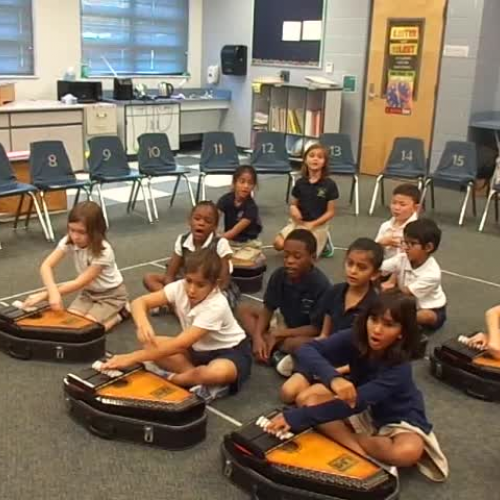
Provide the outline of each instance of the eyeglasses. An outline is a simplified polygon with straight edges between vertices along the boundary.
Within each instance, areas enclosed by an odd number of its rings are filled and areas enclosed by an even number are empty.
[[[402,240],[401,245],[401,247],[406,248],[412,248],[416,246],[420,245],[420,243],[419,241],[411,240]]]

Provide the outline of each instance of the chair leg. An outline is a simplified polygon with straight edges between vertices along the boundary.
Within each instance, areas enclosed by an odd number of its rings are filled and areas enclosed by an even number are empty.
[[[471,183],[472,189],[472,208],[473,216],[476,217],[477,217],[477,213],[476,192],[474,182]]]
[[[202,179],[202,199],[204,202],[207,198],[206,191],[206,174],[205,174]]]
[[[385,181],[384,177],[382,177],[380,185],[380,189],[381,201],[382,206],[385,206]]]
[[[290,194],[292,187],[293,178],[291,173],[289,173],[288,176],[288,181],[287,185],[286,196],[285,200],[288,205],[289,202]]]
[[[195,206],[196,204],[195,196],[194,196],[192,187],[188,177],[186,177],[188,176],[183,174],[182,176],[185,180],[187,185],[188,190],[192,206]]]
[[[139,189],[138,181],[134,180],[132,183],[129,199],[127,206],[127,210],[126,208],[127,213],[134,210],[135,208],[137,197],[138,197]]]
[[[471,193],[472,188],[472,184],[470,182],[467,186],[467,188],[463,203],[462,204],[459,220],[459,226],[462,226],[463,224],[464,219],[468,201]]]
[[[353,175],[350,189],[349,204],[351,204],[352,206],[354,196],[355,180]]]
[[[36,197],[35,193],[28,193],[30,197],[30,203],[26,220],[27,220],[29,224],[29,220],[33,206],[35,207],[35,210],[46,239],[47,241],[51,241],[49,232],[45,223],[44,218]],[[27,227],[28,223],[24,226]]]
[[[106,223],[106,227],[109,228],[109,223],[106,205],[104,199],[102,192],[101,186],[101,182],[96,184],[97,187],[98,195],[101,208]]]
[[[481,232],[483,231],[486,221],[489,209],[490,204],[493,197],[497,195],[497,194],[492,188],[489,193],[480,223],[478,230]]]
[[[151,211],[148,198],[146,195],[146,193],[142,180],[138,180],[137,182],[139,187],[140,188],[142,193],[148,221],[151,225],[154,221],[152,217]]]
[[[152,178],[148,176],[147,180],[147,184],[150,202],[152,207],[154,220],[158,221],[159,219],[158,210],[156,200],[153,194],[152,185]]]
[[[427,192],[430,185],[430,188],[432,193],[433,185],[433,179],[429,178],[425,180],[421,194],[419,202],[421,212],[424,209],[426,201]]]
[[[55,237],[49,213],[47,204],[45,199],[45,195],[44,191],[40,191],[40,195],[42,203],[42,207],[45,218],[47,229],[47,231],[49,235],[49,241],[55,241]]]
[[[13,228],[16,229],[17,229],[19,218],[22,206],[25,198],[25,194],[23,193],[20,197],[18,205],[16,212],[15,217]]]
[[[176,178],[176,180],[173,192],[171,198],[170,202],[170,206],[172,206],[174,202],[177,191],[179,184],[180,180],[180,176],[178,175]]]
[[[498,192],[495,192],[495,222],[498,223],[499,219],[499,211],[498,200],[499,202],[498,196]]]
[[[35,199],[36,201],[36,195],[32,193],[29,193],[30,197],[30,203],[29,201],[28,211],[25,219],[25,223],[24,225],[26,230],[28,228],[31,217],[34,201]]]
[[[378,176],[377,176],[371,201],[369,211],[369,215],[372,215],[374,211],[375,206],[380,184],[383,178],[383,174],[382,174]]]
[[[358,216],[359,214],[359,179],[358,175],[354,175],[353,177],[354,187],[354,193],[355,211],[355,215]]]
[[[76,193],[75,198],[73,205],[74,208],[78,203],[79,201],[81,188],[78,188]]]

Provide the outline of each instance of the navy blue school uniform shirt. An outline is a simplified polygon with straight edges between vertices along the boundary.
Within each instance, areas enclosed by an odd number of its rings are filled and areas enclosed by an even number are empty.
[[[406,362],[391,366],[381,361],[361,357],[355,343],[352,330],[344,330],[324,340],[314,341],[303,345],[296,353],[297,370],[309,379],[318,378],[328,389],[334,377],[341,377],[334,366],[350,365],[350,381],[356,386],[357,394],[356,406],[352,408],[340,400],[335,400],[319,405],[285,410],[284,417],[294,432],[331,421],[340,420],[361,412],[369,408],[375,425],[379,428],[392,423],[406,422],[421,429],[428,434],[432,428],[426,417],[423,397],[413,381],[411,362]]]
[[[250,197],[246,199],[237,208],[235,205],[235,195],[233,191],[222,196],[217,203],[217,207],[224,215],[224,225],[225,231],[229,231],[238,223],[243,219],[247,219],[251,221],[247,228],[233,239],[237,242],[244,242],[257,239],[262,230],[262,226],[257,205],[254,200]]]
[[[327,208],[328,202],[339,198],[339,192],[336,183],[328,177],[312,184],[307,177],[301,177],[296,183],[292,191],[292,196],[298,200],[299,204],[299,209],[302,215],[303,221],[310,221],[318,219],[326,212]]]
[[[347,293],[349,286],[347,282],[334,284],[326,293],[323,297],[321,307],[322,312],[321,317],[321,325],[325,314],[331,316],[333,328],[330,334],[338,331],[347,329],[352,327],[356,318],[362,311],[366,309],[377,296],[375,289],[371,285],[363,298],[354,306],[346,310],[345,302]]]
[[[299,282],[291,282],[283,266],[274,271],[269,280],[264,297],[264,304],[269,310],[273,311],[279,309],[284,318],[287,327],[294,328],[318,323],[318,318],[321,314],[321,300],[324,293],[328,290],[330,283],[328,279],[320,269],[314,267],[303,276]]]

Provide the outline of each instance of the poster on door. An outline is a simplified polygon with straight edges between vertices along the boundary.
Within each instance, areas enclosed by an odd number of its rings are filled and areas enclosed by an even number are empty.
[[[402,25],[396,21],[391,24],[389,30],[388,50],[386,56],[386,81],[385,85],[386,103],[386,114],[411,115],[418,79],[420,56],[422,21],[418,20],[414,23],[406,23]]]

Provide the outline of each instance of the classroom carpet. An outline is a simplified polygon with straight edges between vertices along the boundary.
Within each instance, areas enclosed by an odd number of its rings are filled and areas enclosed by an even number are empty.
[[[211,406],[229,418],[224,418],[209,410],[207,439],[190,450],[172,452],[124,442],[99,439],[68,418],[62,387],[62,379],[67,372],[82,366],[17,360],[0,353],[0,469],[0,500],[38,499],[115,500],[138,498],[145,500],[247,499],[249,495],[230,483],[223,475],[219,447],[224,435],[236,428],[234,421],[243,422],[279,405],[278,391],[283,379],[270,368],[254,364],[252,376],[239,394],[214,402]],[[439,382],[430,375],[428,359],[414,362],[414,376],[424,395],[429,418],[450,463],[450,477],[444,484],[433,484],[414,469],[400,471],[401,499],[410,500],[429,498],[441,500],[497,499],[500,482],[498,472],[500,433],[500,405],[477,400]],[[426,212],[435,218],[443,229],[443,241],[435,256],[443,269],[443,286],[448,298],[448,322],[431,338],[428,351],[448,338],[483,328],[484,310],[500,302],[499,229],[492,214],[483,234],[477,232],[478,221],[469,212],[462,229],[457,224],[462,193],[436,189],[436,212]],[[160,222],[148,225],[142,206],[138,203],[136,212],[127,215],[124,203],[109,204],[110,227],[109,236],[131,297],[144,293],[141,281],[145,272],[160,272],[178,234],[185,232],[190,205],[187,195],[183,193],[170,208],[168,196],[159,199]],[[55,246],[45,241],[38,223],[34,220],[29,229],[13,231],[9,224],[0,224],[0,240],[4,246],[0,253],[0,299],[23,295],[41,285],[38,270],[40,262]],[[357,218],[348,202],[349,178],[337,178],[341,194],[332,228],[333,241],[337,247],[333,258],[321,259],[318,264],[333,282],[342,282],[344,250],[357,236],[375,236],[381,222],[389,217],[388,208],[379,204],[373,217],[366,215],[375,179],[361,177],[361,213]],[[288,221],[285,200],[286,177],[263,178],[256,196],[264,226],[262,238],[265,244],[271,244],[274,235]],[[128,320],[107,336],[107,348],[116,353],[136,348],[134,324]],[[153,319],[158,334],[175,335],[180,328],[172,316]],[[59,281],[74,277],[73,262],[63,262],[56,272]],[[65,235],[66,215],[52,216],[57,239]],[[268,275],[282,263],[282,257],[268,248]],[[214,200],[228,189],[212,187],[208,194]],[[479,214],[484,206],[484,197],[478,196]],[[395,183],[387,182],[387,194]]]

